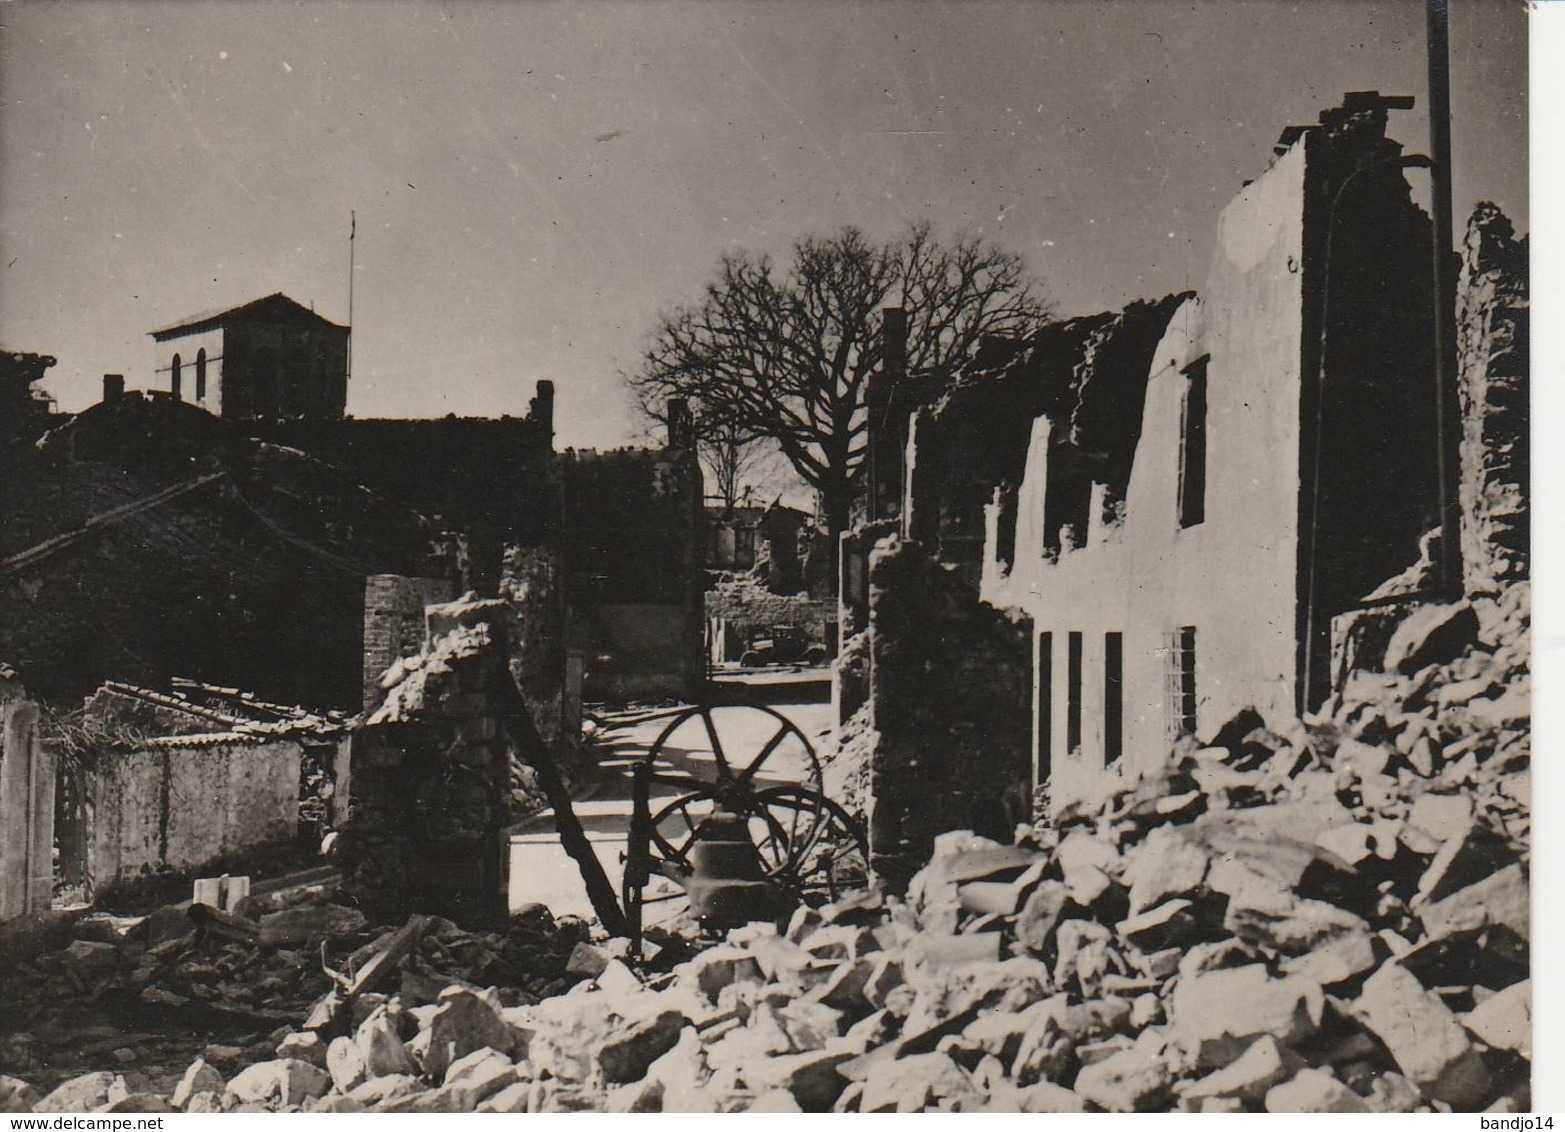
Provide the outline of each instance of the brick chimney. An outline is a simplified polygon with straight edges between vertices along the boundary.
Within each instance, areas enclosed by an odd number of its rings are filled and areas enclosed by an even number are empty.
[[[125,379],[123,374],[103,374],[102,403],[115,403],[123,397],[125,389]]]
[[[898,387],[906,377],[907,359],[908,313],[904,308],[888,307],[882,310],[881,342],[882,370],[892,390]]]
[[[882,365],[870,376],[866,393],[866,408],[868,417],[867,518],[871,521],[897,517],[901,511],[905,456],[908,434],[907,350],[908,316],[906,309],[886,306],[882,311],[880,352]]]
[[[554,410],[555,390],[554,383],[550,380],[545,379],[537,381],[535,397],[530,402],[528,419],[537,423],[547,431],[552,440],[554,432]]]

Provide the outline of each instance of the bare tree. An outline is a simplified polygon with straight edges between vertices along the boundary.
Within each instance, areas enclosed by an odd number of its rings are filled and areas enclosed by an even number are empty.
[[[720,499],[726,511],[730,512],[746,497],[761,489],[764,481],[773,478],[777,463],[775,446],[769,439],[738,423],[725,413],[707,410],[697,412],[692,419],[697,454],[704,473],[707,497]],[[653,390],[636,386],[634,378],[622,374],[633,386],[638,397],[643,426],[637,434],[641,442],[654,445],[661,444],[669,428],[668,397],[657,399]]]
[[[724,258],[702,301],[663,317],[638,371],[628,377],[644,405],[657,406],[676,396],[687,399],[698,414],[744,435],[771,439],[801,478],[820,493],[830,535],[847,528],[853,490],[866,452],[864,399],[869,376],[881,364],[877,312],[884,305],[903,305],[909,313],[908,373],[921,379],[949,377],[984,336],[1022,333],[1047,315],[1047,307],[1034,297],[1021,259],[973,236],[942,243],[928,223],[919,223],[885,246],[872,244],[855,228],[798,241],[789,267],[780,270],[769,257],[740,252]]]
[[[761,469],[767,458],[765,438],[748,429],[726,420],[715,421],[698,418],[696,422],[697,450],[708,479],[709,493],[720,498],[727,513],[731,513],[744,495],[747,487],[754,487],[751,474]]]

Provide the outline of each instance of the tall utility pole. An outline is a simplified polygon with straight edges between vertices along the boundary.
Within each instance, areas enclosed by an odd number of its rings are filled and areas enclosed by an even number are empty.
[[[1435,350],[1434,367],[1438,456],[1438,485],[1441,519],[1440,588],[1445,599],[1453,599],[1463,592],[1459,487],[1460,449],[1460,405],[1456,387],[1455,292],[1455,262],[1452,246],[1452,168],[1451,159],[1448,0],[1427,0],[1427,29],[1430,153],[1432,160],[1432,256]]]
[[[348,284],[348,323],[349,335],[347,345],[347,378],[351,381],[352,363],[353,307],[354,279],[354,253],[356,233],[356,213],[350,209],[350,266]]]

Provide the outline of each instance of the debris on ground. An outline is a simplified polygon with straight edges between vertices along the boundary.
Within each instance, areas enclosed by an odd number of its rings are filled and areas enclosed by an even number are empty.
[[[1185,743],[1165,769],[1097,804],[1068,807],[1051,828],[1011,846],[963,832],[945,833],[902,899],[868,890],[779,923],[750,924],[663,974],[631,963],[623,943],[590,943],[581,923],[554,924],[542,911],[503,934],[466,933],[440,920],[369,930],[336,913],[298,917],[331,932],[332,976],[303,948],[226,940],[156,916],[121,941],[87,939],[32,965],[0,990],[26,1003],[109,985],[161,1006],[165,996],[287,1014],[258,1057],[213,1047],[154,1089],[125,1069],[76,1076],[47,1092],[21,1078],[0,1080],[0,1100],[16,1111],[138,1111],[613,1112],[860,1111],[1527,1112],[1530,1101],[1528,591],[1517,586],[1501,599],[1406,620],[1386,648],[1385,671],[1354,672],[1319,714],[1289,725],[1242,712],[1207,746]],[[368,987],[352,984],[381,955],[400,953]]]
[[[37,1090],[84,1067],[99,1067],[112,1054],[117,1071],[133,1085],[170,1095],[187,1071],[191,1050],[202,1051],[210,1072],[242,1070],[253,1062],[273,1059],[289,1028],[299,1030],[321,1003],[341,991],[333,976],[349,983],[370,969],[396,928],[367,925],[361,912],[327,900],[329,892],[315,891],[315,902],[261,914],[258,922],[200,905],[164,907],[147,916],[91,916],[77,923],[77,938],[67,948],[22,962],[0,978],[0,990],[11,1021],[0,1037],[0,1070],[31,1082]],[[588,935],[585,921],[557,921],[536,905],[493,932],[469,932],[437,917],[418,917],[424,927],[416,946],[399,955],[370,993],[354,996],[357,1011],[391,996],[410,1008],[433,1002],[447,985],[502,986],[501,998],[513,1006],[558,994],[581,977],[566,970],[572,951]],[[289,1058],[325,1066],[325,1047],[299,1037],[287,1046]]]

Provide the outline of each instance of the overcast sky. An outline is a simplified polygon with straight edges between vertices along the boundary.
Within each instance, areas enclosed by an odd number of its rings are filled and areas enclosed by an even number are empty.
[[[347,321],[349,209],[358,210],[354,367],[348,410],[359,417],[523,413],[538,377],[557,381],[559,444],[607,446],[631,440],[632,416],[616,372],[632,366],[660,311],[695,296],[725,249],[785,250],[796,236],[855,223],[879,237],[920,216],[947,230],[977,230],[1021,255],[1067,315],[1201,284],[1218,209],[1265,167],[1276,135],[1358,88],[1418,95],[1418,108],[1393,115],[1392,133],[1416,151],[1426,148],[1423,0],[968,0],[964,2],[725,0],[410,3],[396,0],[73,0],[0,5],[0,345],[57,356],[46,386],[71,410],[96,400],[103,371],[124,371],[132,388],[147,387],[153,358],[148,329],[281,290],[337,321]],[[1526,230],[1526,11],[1513,0],[1451,0],[1457,215],[1493,198]]]

